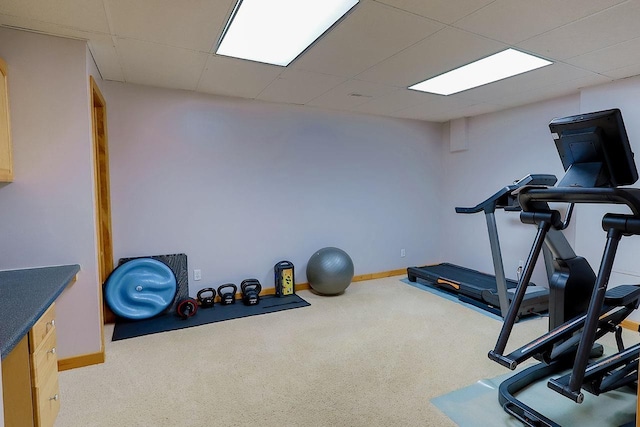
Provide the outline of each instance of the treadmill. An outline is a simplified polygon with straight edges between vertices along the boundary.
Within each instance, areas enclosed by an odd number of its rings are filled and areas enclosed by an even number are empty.
[[[501,253],[495,216],[495,209],[503,209],[507,211],[521,211],[517,196],[512,195],[514,191],[525,186],[553,186],[558,179],[553,175],[543,174],[530,174],[510,185],[503,188],[490,197],[474,207],[455,207],[456,213],[469,214],[484,212],[488,230],[495,275],[491,275],[450,263],[444,263],[419,267],[408,267],[407,272],[408,279],[412,282],[416,282],[419,278],[421,283],[441,289],[456,295],[460,301],[466,302],[505,318],[510,304],[514,297],[517,281],[506,278]],[[528,315],[547,312],[549,308],[549,289],[531,283],[527,289],[522,303],[518,311],[518,318]]]

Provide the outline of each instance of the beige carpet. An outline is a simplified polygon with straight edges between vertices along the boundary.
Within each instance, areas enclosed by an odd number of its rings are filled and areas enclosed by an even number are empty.
[[[493,346],[501,325],[500,321],[401,282],[401,276],[352,284],[343,295],[325,298],[304,290],[298,294],[311,303],[310,307],[245,318],[114,342],[110,342],[112,327],[105,328],[107,363],[60,373],[61,407],[56,427],[89,426],[449,426],[456,425],[431,403],[430,399],[473,384],[479,380],[507,373],[506,369],[488,360],[486,354]],[[516,324],[515,338],[508,348],[513,348],[543,333],[547,327],[547,319],[535,319]]]

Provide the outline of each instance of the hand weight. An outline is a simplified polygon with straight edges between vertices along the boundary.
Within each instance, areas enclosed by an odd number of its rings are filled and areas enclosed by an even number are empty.
[[[204,288],[197,293],[197,299],[199,303],[202,308],[209,308],[213,307],[215,302],[216,290],[212,288]],[[205,295],[209,293],[211,295]]]
[[[241,283],[242,299],[243,303],[248,306],[253,305],[259,304],[260,299],[261,285],[257,279],[246,279]]]
[[[182,319],[186,319],[195,315],[197,311],[198,307],[198,303],[195,299],[191,298],[187,298],[180,301],[176,308],[176,312]]]
[[[227,283],[222,285],[218,287],[217,291],[220,298],[220,304],[225,305],[235,304],[235,295],[237,291],[237,286],[231,283]]]

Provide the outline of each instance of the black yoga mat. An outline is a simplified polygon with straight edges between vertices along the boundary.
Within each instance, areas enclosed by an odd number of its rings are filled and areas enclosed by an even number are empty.
[[[200,308],[194,316],[183,320],[174,313],[169,313],[149,319],[134,321],[123,319],[117,319],[113,332],[112,341],[126,339],[156,333],[191,327],[227,320],[263,314],[309,306],[309,302],[294,294],[282,297],[268,296],[261,297],[259,305],[246,306],[238,299],[235,304],[227,305],[215,304],[214,308]]]

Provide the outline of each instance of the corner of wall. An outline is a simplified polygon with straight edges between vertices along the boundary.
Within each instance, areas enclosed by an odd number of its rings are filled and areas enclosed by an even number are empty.
[[[449,148],[450,152],[464,151],[468,149],[468,138],[467,119],[463,117],[458,119],[451,120],[449,123]]]

